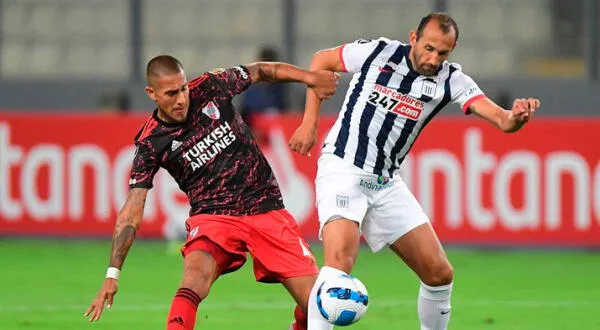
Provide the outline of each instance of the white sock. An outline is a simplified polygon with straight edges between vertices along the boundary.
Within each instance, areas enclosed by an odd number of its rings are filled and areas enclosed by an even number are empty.
[[[333,324],[327,322],[321,314],[318,308],[316,298],[318,289],[323,282],[327,280],[346,273],[338,269],[326,266],[323,266],[320,271],[319,275],[311,291],[308,307],[308,330],[329,330],[333,329]]]
[[[429,286],[421,282],[418,300],[418,314],[421,324],[421,330],[446,330],[449,322],[451,309],[450,298],[453,284],[444,285],[435,287]]]

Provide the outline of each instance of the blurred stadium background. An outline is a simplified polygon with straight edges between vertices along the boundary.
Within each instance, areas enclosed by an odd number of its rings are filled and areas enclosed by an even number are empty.
[[[498,103],[508,108],[515,97],[537,96],[543,103],[533,122],[517,134],[506,135],[452,107],[429,125],[401,172],[430,216],[455,266],[456,278],[451,329],[599,329],[600,291],[596,283],[600,274],[600,0],[253,0],[239,1],[175,0],[0,0],[0,261],[0,329],[161,329],[181,272],[180,260],[162,240],[180,238],[187,210],[185,198],[166,174],[157,175],[140,235],[125,266],[116,303],[99,324],[89,325],[81,315],[101,285],[109,252],[109,241],[116,213],[124,200],[134,135],[154,105],[143,94],[145,61],[159,54],[172,54],[183,62],[189,77],[211,69],[255,61],[264,46],[277,50],[281,59],[307,68],[314,51],[362,38],[385,36],[403,41],[429,11],[448,11],[460,25],[459,45],[451,57]],[[285,107],[275,115],[270,111],[253,119],[254,128],[282,186],[286,205],[296,216],[305,235],[313,242],[319,263],[321,259],[312,186],[317,161],[289,153],[286,142],[298,123],[304,95],[302,85],[285,85]],[[200,307],[197,329],[285,329],[291,318],[292,303],[281,287],[254,284],[248,266],[242,271],[218,281],[208,300]],[[364,280],[373,298],[369,313],[354,329],[417,328],[416,306],[417,280],[389,251],[374,255],[363,250],[355,274]],[[328,131],[343,100],[349,75],[345,75],[336,97],[325,103],[320,138]],[[244,94],[236,101],[244,108]]]

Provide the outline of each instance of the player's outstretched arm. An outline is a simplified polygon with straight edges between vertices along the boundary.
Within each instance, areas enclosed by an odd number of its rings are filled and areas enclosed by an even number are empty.
[[[83,316],[89,317],[90,322],[99,320],[103,312],[105,301],[108,309],[112,306],[114,296],[117,292],[118,286],[118,276],[130,248],[134,240],[143,217],[143,211],[148,189],[142,188],[133,188],[129,192],[126,202],[120,211],[118,215],[112,240],[112,247],[108,271],[102,288]]]
[[[540,100],[535,98],[521,99],[516,99],[513,103],[512,110],[506,110],[496,104],[491,100],[486,97],[475,101],[469,106],[469,111],[487,120],[503,131],[509,133],[516,132],[528,122],[532,117],[534,113],[540,106]]]
[[[310,156],[310,151],[316,142],[317,138],[318,121],[322,99],[312,88],[307,88],[306,97],[305,109],[302,123],[295,132],[289,141],[289,145],[292,150],[301,154]],[[341,46],[337,47],[318,51],[313,57],[310,67],[310,71],[318,71],[323,70],[337,72],[342,72],[346,71],[341,56]]]
[[[308,71],[290,64],[281,62],[257,62],[245,65],[249,71],[253,83],[262,81],[267,82],[300,82],[305,84],[313,90],[314,90],[318,97],[323,99],[331,97],[335,93],[338,83],[339,76],[333,72],[324,70],[312,71]]]

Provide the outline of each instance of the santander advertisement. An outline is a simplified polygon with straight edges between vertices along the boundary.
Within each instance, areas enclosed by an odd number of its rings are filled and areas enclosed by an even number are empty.
[[[516,134],[505,134],[477,118],[435,118],[421,135],[402,167],[400,173],[428,214],[442,241],[448,243],[500,245],[546,245],[596,247],[600,245],[600,119],[537,118]],[[0,112],[0,235],[87,236],[110,237],[118,210],[124,202],[128,191],[127,183],[134,150],[132,138],[146,118],[144,114],[131,116],[54,114],[21,114]],[[261,128],[261,145],[275,172],[282,189],[286,206],[295,216],[306,238],[315,240],[318,228],[313,179],[316,173],[317,150],[309,157],[294,154],[289,150],[287,142],[302,119],[297,116],[263,117],[257,121]],[[140,237],[174,236],[182,231],[188,210],[186,197],[167,173],[161,170],[155,178],[155,184],[148,197]],[[319,129],[319,146],[336,117],[322,117]]]

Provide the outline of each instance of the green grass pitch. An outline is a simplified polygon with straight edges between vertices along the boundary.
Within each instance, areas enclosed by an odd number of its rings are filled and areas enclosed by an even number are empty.
[[[181,257],[167,254],[164,243],[156,241],[137,241],[133,247],[121,276],[119,291],[112,309],[105,312],[99,323],[89,324],[83,313],[101,286],[106,268],[110,245],[108,241],[16,239],[0,238],[0,330],[95,329],[164,329],[165,320],[173,294],[178,287],[181,270]],[[449,249],[448,254],[455,268],[455,281],[450,329],[508,329],[515,330],[546,329],[600,329],[600,253],[580,251],[483,250]],[[221,277],[199,309],[197,329],[247,329],[286,330],[292,319],[293,303],[282,286],[255,283],[249,265],[245,265],[240,271]],[[363,247],[354,272],[367,286],[370,296],[370,306],[365,318],[349,329],[419,329],[416,311],[417,279],[390,251],[374,254]],[[323,260],[319,248],[315,246],[317,261]]]

